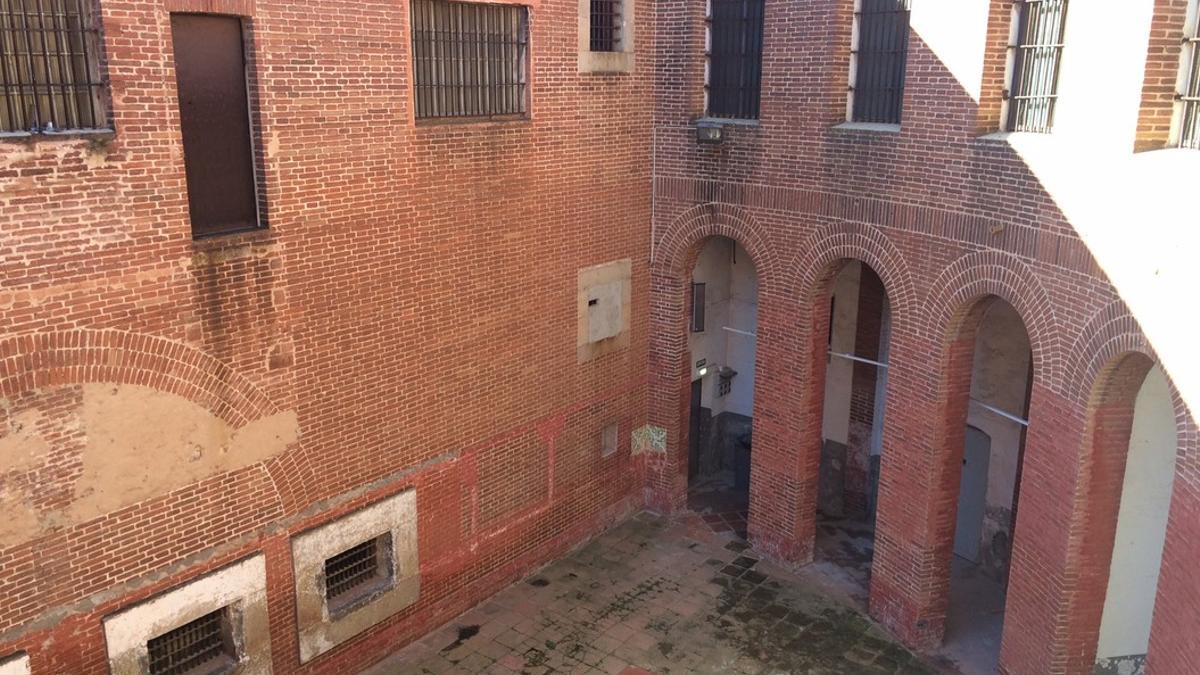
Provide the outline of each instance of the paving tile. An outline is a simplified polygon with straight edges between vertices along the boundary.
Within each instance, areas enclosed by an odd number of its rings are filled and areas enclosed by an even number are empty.
[[[717,527],[734,528],[738,515],[736,509],[711,514],[711,523],[690,513],[671,520],[643,513],[500,593],[428,637],[396,653],[369,671],[370,675],[466,673],[522,674],[573,673],[614,675],[648,671],[654,675],[701,674],[789,675],[793,673],[933,673],[932,669],[897,643],[807,572],[798,575],[757,556],[745,542],[713,531]],[[470,637],[460,640],[459,628],[478,627]]]

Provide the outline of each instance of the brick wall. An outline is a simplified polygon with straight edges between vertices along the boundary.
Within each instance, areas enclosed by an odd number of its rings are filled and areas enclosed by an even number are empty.
[[[1106,90],[1085,66],[1095,50],[1123,39],[1130,52],[1145,53],[1150,23],[1126,22],[1120,39],[1080,28],[1063,61],[1072,99],[1063,103],[1062,132],[1045,138],[980,137],[999,127],[999,89],[1010,6],[1004,3],[914,3],[902,129],[898,132],[837,127],[844,120],[850,2],[766,3],[762,113],[756,126],[728,126],[721,145],[697,145],[691,123],[701,112],[702,71],[677,64],[682,53],[701,63],[703,2],[670,0],[659,5],[657,51],[661,81],[655,114],[654,237],[651,296],[651,423],[674,432],[661,464],[650,466],[651,502],[671,506],[686,470],[686,413],[680,403],[687,374],[682,306],[695,250],[711,235],[732,236],[754,257],[761,281],[750,535],[756,549],[797,565],[812,557],[830,280],[844,258],[862,260],[878,273],[889,294],[893,321],[870,609],[873,615],[915,647],[934,648],[943,636],[975,323],[990,297],[1000,297],[1018,309],[1030,336],[1034,361],[1031,406],[1000,664],[1004,673],[1089,672],[1096,648],[1084,603],[1103,596],[1105,584],[1082,571],[1095,566],[1088,519],[1116,517],[1087,502],[1087,472],[1105,450],[1088,428],[1105,412],[1091,403],[1101,372],[1131,353],[1160,358],[1133,317],[1169,312],[1168,297],[1183,301],[1176,288],[1157,283],[1161,299],[1128,306],[1107,273],[1123,275],[1122,258],[1094,255],[1095,232],[1127,233],[1126,216],[1074,208],[1098,195],[1096,183],[1064,181],[1065,173],[1088,166],[1123,176],[1130,199],[1154,189],[1149,174],[1127,174],[1142,91],[1141,74],[1115,76]],[[1151,673],[1186,672],[1200,667],[1200,653],[1187,637],[1198,627],[1193,601],[1198,591],[1182,570],[1197,547],[1192,517],[1196,503],[1195,422],[1177,391],[1180,460],[1148,658]],[[1069,125],[1100,99],[1111,102],[1113,128],[1099,128],[1119,150],[1080,154],[1097,127],[1075,132]],[[1090,23],[1101,19],[1098,8],[1072,3],[1071,12]],[[1139,241],[1165,248],[1169,238]],[[1169,161],[1152,157],[1140,170]]]
[[[644,423],[650,202],[650,63],[624,75],[577,74],[577,3],[531,2],[531,121],[416,126],[411,113],[407,3],[338,1],[317,5],[279,0],[101,0],[115,135],[0,141],[0,396],[0,444],[36,430],[50,457],[19,470],[0,465],[0,496],[31,494],[34,536],[0,529],[0,655],[24,649],[37,673],[106,673],[102,617],[252,552],[266,553],[275,672],[346,672],[380,658],[613,522],[641,503],[629,434]],[[294,416],[296,437],[281,454],[92,517],[66,518],[86,439],[80,391],[98,384],[154,390],[196,406],[235,433],[275,416]],[[169,29],[171,10],[228,13],[245,16],[267,230],[196,242],[190,236]],[[301,668],[296,647],[289,536],[408,486],[417,487],[422,591],[418,604]],[[633,311],[629,347],[577,364],[575,336],[576,270],[622,258],[633,259]],[[602,458],[598,434],[615,421],[621,432],[617,453]],[[651,6],[639,7],[638,44],[652,50]],[[144,411],[129,409],[125,426],[145,425]]]

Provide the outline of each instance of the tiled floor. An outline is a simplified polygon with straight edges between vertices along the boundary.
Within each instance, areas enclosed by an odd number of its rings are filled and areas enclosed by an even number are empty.
[[[371,675],[433,673],[620,673],[649,671],[653,673],[779,673],[926,673],[932,670],[851,608],[853,602],[818,572],[793,573],[755,557],[723,520],[719,529],[698,513],[669,520],[643,513],[496,596],[368,671]]]

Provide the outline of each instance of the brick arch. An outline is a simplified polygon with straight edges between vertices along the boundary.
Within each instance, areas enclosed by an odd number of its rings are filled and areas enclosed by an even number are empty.
[[[246,378],[215,358],[187,345],[160,337],[117,330],[77,330],[17,335],[0,340],[0,395],[9,398],[39,387],[72,384],[95,383],[137,384],[180,396],[201,406],[235,428],[279,411],[266,395]]]
[[[734,240],[744,248],[753,260],[761,287],[760,293],[778,285],[781,267],[774,247],[770,246],[766,230],[747,212],[736,205],[718,202],[709,202],[691,207],[676,217],[656,245],[652,267],[657,274],[685,280],[699,250],[699,244],[710,237],[721,236]]]
[[[1137,322],[1123,301],[1118,299],[1111,302],[1090,318],[1066,353],[1068,362],[1063,384],[1068,388],[1067,394],[1074,401],[1089,401],[1098,386],[1104,371],[1122,355],[1138,353],[1147,357],[1150,361],[1159,362],[1157,357]]]
[[[935,344],[945,344],[954,339],[954,332],[974,309],[978,301],[988,296],[995,296],[1009,303],[1018,313],[1027,332],[1033,354],[1034,378],[1052,388],[1061,386],[1062,351],[1054,306],[1048,293],[1032,269],[1013,255],[1002,252],[990,250],[973,252],[962,256],[942,271],[931,285],[931,291],[925,300],[922,316],[929,318],[928,329]]]
[[[214,357],[185,344],[155,336],[116,330],[73,330],[18,335],[0,339],[0,397],[11,398],[40,387],[93,383],[110,383],[140,385],[179,396],[202,407],[235,429],[255,420],[278,413],[279,409],[264,392],[242,375]],[[294,512],[308,504],[307,485],[311,484],[311,470],[302,443],[262,463],[286,513]]]
[[[892,311],[893,321],[910,319],[917,306],[918,299],[909,265],[901,252],[882,231],[872,225],[849,221],[842,221],[822,227],[810,235],[786,268],[799,274],[793,286],[806,307],[824,282],[833,278],[838,270],[837,261],[851,259],[868,264],[882,280]]]

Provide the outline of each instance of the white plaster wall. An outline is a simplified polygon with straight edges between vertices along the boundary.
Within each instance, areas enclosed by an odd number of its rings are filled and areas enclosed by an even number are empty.
[[[977,334],[971,389],[971,398],[1019,417],[1023,416],[1030,359],[1030,343],[1023,323],[1013,306],[997,299],[989,308],[981,322]],[[969,408],[967,424],[981,430],[991,438],[991,453],[988,473],[987,506],[1011,509],[1019,458],[1021,425],[972,403]]]
[[[30,675],[29,657],[25,654],[20,654],[13,656],[0,659],[0,675]]]
[[[1166,378],[1157,365],[1148,375],[1137,396],[1109,581],[1101,626],[1097,655],[1099,659],[1145,654],[1147,650],[1175,469],[1177,442],[1172,402]]]
[[[832,357],[827,359],[824,406],[823,411],[823,438],[844,444],[848,443],[848,433],[853,366],[853,362],[842,358]],[[834,309],[832,324],[832,337],[830,351],[854,354],[861,271],[861,263],[854,261],[847,264],[835,278],[833,287]]]
[[[694,363],[705,359],[708,374],[704,378],[702,405],[712,411],[714,416],[724,410],[723,399],[716,398],[715,373],[718,367],[725,364],[725,332],[720,328],[728,323],[731,267],[729,263],[733,242],[724,238],[713,238],[706,243],[699,254],[693,273],[693,283],[706,283],[705,330],[699,333],[689,332],[689,339],[694,379],[698,377]]]
[[[748,253],[735,243],[730,282],[730,303],[727,326],[749,333],[757,333],[758,286],[756,269]],[[732,392],[725,397],[725,410],[752,417],[756,350],[756,337],[725,331],[727,362],[739,374],[732,380]]]

